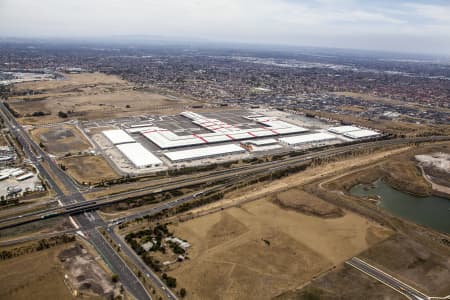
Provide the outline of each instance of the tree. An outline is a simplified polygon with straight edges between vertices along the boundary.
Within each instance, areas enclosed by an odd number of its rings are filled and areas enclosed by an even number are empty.
[[[59,110],[58,115],[60,118],[67,118],[68,116],[68,114],[64,112],[60,111]]]
[[[181,298],[184,298],[185,297],[187,293],[185,288],[181,288],[179,292]]]
[[[111,277],[112,282],[114,283],[118,282],[119,278],[120,277],[116,274],[113,274]]]

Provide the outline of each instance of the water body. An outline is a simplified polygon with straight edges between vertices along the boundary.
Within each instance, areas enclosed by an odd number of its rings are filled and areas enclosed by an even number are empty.
[[[394,215],[407,219],[416,223],[430,227],[436,230],[450,234],[450,200],[440,197],[433,196],[425,197],[419,197],[404,193],[394,189],[381,180],[379,180],[370,185],[360,184],[355,186],[350,190],[351,194],[358,196],[374,196],[378,195],[380,198],[379,206],[388,211]]]

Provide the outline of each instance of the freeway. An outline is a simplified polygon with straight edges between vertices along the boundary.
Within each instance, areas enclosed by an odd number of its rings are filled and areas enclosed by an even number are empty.
[[[0,104],[0,114],[10,129],[11,134],[16,137],[18,141],[22,146],[24,153],[31,161],[46,180],[49,185],[55,192],[63,204],[68,205],[73,203],[85,201],[84,197],[79,191],[74,183],[40,147],[29,137],[27,133],[11,114],[2,101]],[[91,229],[87,234],[89,242],[94,246],[102,257],[109,265],[112,271],[116,273],[124,287],[135,297],[140,300],[152,299],[145,288],[129,267],[106,241],[96,229]],[[81,230],[85,227],[91,228],[93,223],[95,224],[103,222],[94,211],[89,219],[84,213],[74,216],[75,221],[79,224]],[[68,193],[64,193],[47,170],[40,162],[44,161]]]
[[[246,176],[268,174],[274,171],[291,167],[318,158],[324,158],[346,153],[352,151],[374,147],[441,140],[448,140],[450,137],[430,137],[407,139],[384,140],[375,142],[369,142],[344,146],[292,157],[278,161],[274,161],[224,170],[217,171],[172,181],[163,184],[150,186],[137,190],[125,192],[112,196],[100,197],[91,202],[87,202],[72,179],[63,171],[56,164],[28,135],[26,131],[20,126],[3,103],[0,103],[0,112],[12,133],[22,145],[25,154],[33,163],[51,188],[55,191],[61,202],[61,206],[55,210],[49,209],[39,214],[29,213],[27,217],[38,216],[36,220],[63,214],[73,214],[75,220],[80,226],[80,230],[85,232],[89,241],[94,246],[109,265],[113,271],[117,273],[124,286],[138,299],[151,299],[144,287],[127,265],[108,243],[95,227],[104,227],[105,223],[94,210],[98,207],[127,199],[165,190],[175,189],[186,186],[211,182],[241,179]],[[162,290],[167,298],[177,298],[153,272],[133,253],[128,253],[141,271],[148,276],[154,285]],[[176,206],[192,199],[187,198],[162,204],[150,213],[154,214],[168,208]],[[121,239],[108,229],[107,235],[114,240]],[[52,176],[42,164],[42,160],[52,172]],[[57,178],[63,189],[57,184],[53,178]],[[17,223],[25,222],[20,219]],[[24,216],[17,216],[18,220]]]
[[[348,264],[366,274],[374,278],[379,281],[404,295],[410,299],[415,300],[426,300],[430,299],[430,297],[419,291],[399,280],[375,267],[360,259],[356,257],[354,257],[345,263]]]
[[[367,149],[374,147],[396,145],[450,139],[449,137],[424,137],[422,138],[396,139],[394,140],[383,140],[375,142],[369,142],[323,150],[315,153],[309,153],[275,161],[271,161],[254,165],[246,166],[225,170],[221,170],[205,174],[195,175],[189,178],[173,179],[165,183],[152,184],[150,182],[147,187],[136,190],[123,192],[115,195],[110,195],[98,198],[94,201],[72,203],[57,207],[0,220],[0,229],[11,227],[48,218],[66,214],[75,215],[88,210],[94,210],[103,206],[146,195],[178,189],[185,187],[223,181],[233,180],[235,178],[258,174],[262,175],[279,170],[289,168],[301,164],[306,163],[318,158],[322,159],[343,154],[361,149]],[[80,194],[79,198],[84,197]]]

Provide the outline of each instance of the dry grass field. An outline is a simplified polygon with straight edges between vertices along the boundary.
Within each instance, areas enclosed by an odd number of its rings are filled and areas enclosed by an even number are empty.
[[[313,195],[301,190],[297,188],[292,189],[279,193],[274,197],[273,201],[277,204],[284,208],[296,210],[305,214],[309,215],[329,218],[333,218],[340,217],[344,215],[344,211],[338,207],[331,204]]]
[[[335,270],[315,280],[304,288],[296,290],[289,291],[275,297],[274,300],[313,300],[317,299],[324,300],[349,299],[396,300],[406,300],[405,296],[390,288],[369,276],[347,265],[342,265]]]
[[[449,294],[450,288],[450,250],[442,252],[442,249],[434,248],[432,244],[424,244],[403,235],[395,235],[390,238],[375,246],[363,253],[360,257],[364,259],[372,264],[381,268],[388,273],[397,275],[397,277],[424,292],[430,296],[439,296],[443,297]]]
[[[110,272],[104,269],[101,263],[96,261],[96,255],[90,247],[83,246],[81,242],[72,242],[67,244],[52,247],[48,249],[37,251],[0,261],[0,270],[8,270],[8,272],[0,272],[0,299],[16,300],[25,299],[45,300],[50,299],[111,299],[120,293],[119,285],[112,282]],[[26,247],[26,243],[19,245]]]
[[[17,300],[27,300],[32,299],[36,300],[59,299],[75,299],[64,282],[64,273],[61,265],[57,257],[58,253],[62,250],[71,246],[66,245],[53,248],[43,251],[33,253],[21,256],[0,262],[0,270],[4,270],[0,274],[0,299]]]
[[[267,199],[262,199],[182,223],[171,228],[177,236],[187,240],[193,245],[190,251],[190,259],[168,273],[173,276],[187,289],[191,299],[269,299],[284,292],[302,285],[321,273],[350,258],[390,235],[386,229],[348,211],[342,218],[323,218],[306,215],[292,210],[284,209]]]
[[[78,156],[63,158],[58,162],[66,167],[66,173],[74,179],[80,184],[85,183],[97,184],[103,181],[113,180],[121,177],[115,172],[104,158],[100,156],[87,155],[85,156]]]
[[[14,85],[15,90],[20,91],[25,91],[32,90],[42,92],[54,93],[73,92],[78,92],[82,90],[88,91],[93,88],[97,87],[104,88],[117,88],[130,86],[127,82],[116,76],[107,75],[102,73],[83,73],[81,74],[64,74],[65,78],[64,80],[41,81],[31,82],[27,82]]]
[[[138,91],[134,89],[133,85],[115,76],[98,73],[85,73],[81,74],[68,75],[66,80],[27,83],[15,85],[15,90],[20,92],[29,90],[38,91],[38,94],[27,96],[17,96],[10,99],[9,103],[12,109],[24,116],[18,120],[25,124],[60,122],[64,120],[58,116],[58,112],[69,112],[69,118],[74,118],[86,120],[92,119],[111,118],[146,113],[176,113],[183,110],[184,106],[192,101],[181,99],[174,100],[151,90],[147,91]],[[45,116],[35,117],[29,116],[38,111],[51,114]]]
[[[55,127],[34,128],[30,133],[33,138],[38,144],[41,143],[44,145],[46,151],[52,154],[57,155],[62,155],[68,153],[77,153],[81,151],[85,151],[90,149],[91,145],[77,128],[73,126],[67,125],[62,125]]]

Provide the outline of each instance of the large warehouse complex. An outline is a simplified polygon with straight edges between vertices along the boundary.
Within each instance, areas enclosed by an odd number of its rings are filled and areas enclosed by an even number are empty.
[[[289,120],[261,114],[248,113],[222,120],[220,113],[216,113],[213,118],[196,113],[187,111],[172,117],[173,123],[154,122],[153,118],[142,124],[118,124],[119,129],[112,129],[101,131],[112,146],[136,168],[154,168],[168,166],[172,164],[193,162],[206,163],[210,160],[217,157],[221,159],[236,159],[247,153],[257,152],[260,154],[269,151],[289,151],[289,148],[308,148],[337,143],[380,136],[379,132],[354,126],[343,126],[315,128],[309,128],[307,124],[299,126]]]
[[[308,131],[307,129],[271,118],[261,118],[249,119],[257,122],[264,126],[259,128],[245,129],[239,128],[216,119],[206,118],[198,114],[191,112],[184,112],[180,114],[192,120],[193,123],[209,131],[211,133],[197,134],[193,134],[184,136],[180,136],[166,129],[157,127],[145,127],[137,129],[135,127],[132,132],[140,131],[146,138],[162,149],[176,148],[222,142],[228,142],[237,140],[252,139],[262,137],[272,136],[285,134],[300,133]]]

